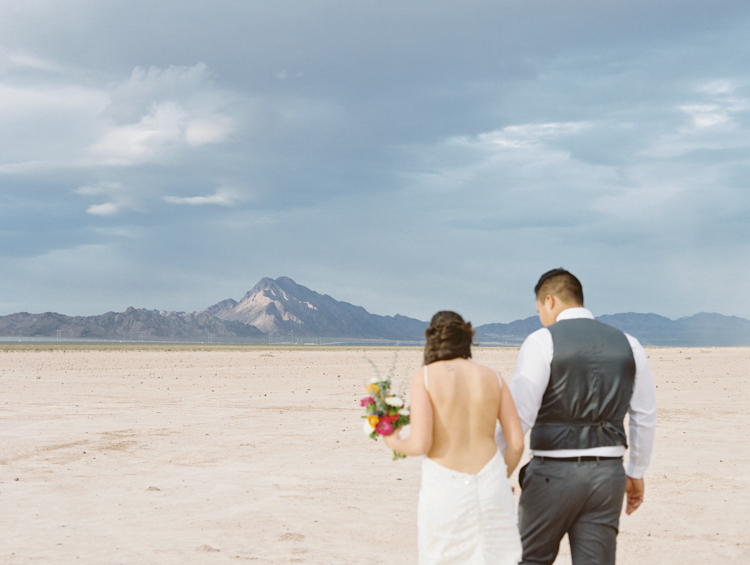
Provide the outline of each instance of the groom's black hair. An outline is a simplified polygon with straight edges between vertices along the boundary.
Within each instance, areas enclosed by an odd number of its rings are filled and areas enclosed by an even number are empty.
[[[559,268],[548,271],[542,275],[534,289],[535,294],[538,300],[543,300],[546,295],[551,295],[556,296],[567,303],[573,303],[583,306],[584,302],[582,286],[579,280],[573,275],[565,269]]]

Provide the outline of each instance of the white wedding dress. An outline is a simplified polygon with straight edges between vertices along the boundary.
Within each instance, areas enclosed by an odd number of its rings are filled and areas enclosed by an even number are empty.
[[[514,501],[507,475],[507,469],[499,450],[478,474],[473,475],[450,470],[425,457],[422,464],[422,483],[419,497],[418,516],[419,565],[457,564],[478,565],[518,565],[522,553]]]
[[[521,559],[522,552],[514,499],[507,475],[507,467],[499,450],[478,474],[474,475],[448,469],[425,456],[422,465],[422,480],[418,506],[418,544],[420,565],[442,565],[455,564],[478,565],[517,565]]]

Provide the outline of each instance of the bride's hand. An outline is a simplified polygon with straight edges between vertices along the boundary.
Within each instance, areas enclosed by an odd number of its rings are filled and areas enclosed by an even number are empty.
[[[400,428],[396,428],[390,435],[386,436],[382,436],[385,444],[392,449],[396,449],[391,445],[392,440],[395,439],[399,440],[400,438],[399,434],[400,430]]]

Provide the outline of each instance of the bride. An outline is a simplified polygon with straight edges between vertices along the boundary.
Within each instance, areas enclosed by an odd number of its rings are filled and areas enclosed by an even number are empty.
[[[415,372],[410,385],[411,435],[402,440],[397,431],[383,439],[389,448],[409,456],[427,455],[422,464],[422,479],[418,508],[419,565],[448,564],[517,564],[521,558],[521,547],[514,501],[508,478],[518,464],[523,450],[523,432],[510,392],[497,372],[471,361],[472,326],[454,312],[442,311],[434,315],[426,332],[427,341],[424,352],[424,368]],[[494,437],[498,419],[508,445],[504,456],[498,451]]]

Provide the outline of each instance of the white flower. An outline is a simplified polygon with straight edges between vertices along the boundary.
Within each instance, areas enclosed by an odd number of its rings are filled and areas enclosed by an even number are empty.
[[[398,407],[402,407],[404,404],[404,402],[400,397],[396,396],[390,396],[385,399],[385,403],[391,406]]]
[[[371,425],[367,419],[364,419],[363,431],[368,437],[374,430],[375,432],[375,428]]]
[[[377,377],[373,377],[370,379],[370,383],[373,384],[379,383],[381,382],[381,378],[376,376]]]
[[[409,409],[403,408],[398,411],[398,413],[399,415],[404,416],[409,416],[410,414],[410,413]]]

